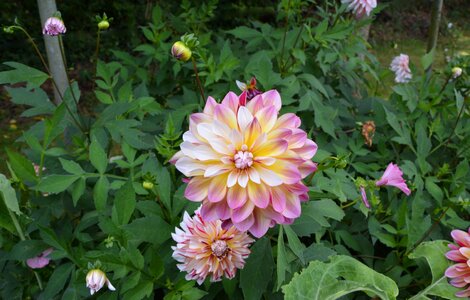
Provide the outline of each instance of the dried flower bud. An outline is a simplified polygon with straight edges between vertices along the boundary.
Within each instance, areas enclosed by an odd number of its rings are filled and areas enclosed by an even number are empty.
[[[179,41],[178,41],[174,43],[171,49],[171,52],[172,56],[179,60],[184,61],[184,62],[189,60],[191,58],[192,52],[183,42]]]
[[[459,77],[459,75],[460,77],[462,73],[462,69],[459,67],[456,67],[452,68],[452,78],[455,79]]]
[[[108,29],[110,25],[108,21],[107,20],[103,20],[99,22],[98,25],[99,30],[104,30]]]
[[[376,127],[374,121],[367,121],[363,124],[362,128],[362,132],[361,132],[366,144],[370,147],[372,146],[373,139],[375,132]]]

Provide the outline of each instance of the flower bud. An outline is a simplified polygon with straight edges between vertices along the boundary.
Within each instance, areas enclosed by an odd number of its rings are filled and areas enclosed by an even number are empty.
[[[148,181],[144,181],[142,184],[143,188],[147,190],[151,190],[154,186],[154,184],[152,182]]]
[[[178,41],[174,43],[171,49],[171,52],[172,56],[179,60],[184,61],[184,62],[189,60],[191,58],[192,52],[183,42],[179,41]]]
[[[61,34],[65,34],[66,32],[66,28],[63,21],[59,18],[54,16],[49,18],[48,18],[45,23],[43,29],[43,33],[44,35],[57,36]]]
[[[99,22],[98,25],[99,30],[104,30],[108,29],[110,25],[108,21],[107,20],[103,20]]]
[[[452,78],[456,79],[457,78],[460,76],[461,76],[462,72],[462,69],[459,67],[456,67],[452,68]]]
[[[98,291],[106,284],[109,290],[113,291],[117,290],[115,288],[110,282],[106,276],[104,272],[99,269],[93,269],[88,272],[88,273],[86,277],[86,287],[90,289],[90,294],[92,295]]]

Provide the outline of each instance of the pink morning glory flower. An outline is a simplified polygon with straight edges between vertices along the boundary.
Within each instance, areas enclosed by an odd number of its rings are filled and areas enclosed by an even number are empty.
[[[398,188],[402,191],[408,196],[409,196],[411,192],[408,187],[404,179],[403,178],[403,174],[401,170],[396,164],[390,163],[387,167],[383,175],[382,175],[381,179],[376,182],[376,186],[380,186],[384,185],[393,186]]]

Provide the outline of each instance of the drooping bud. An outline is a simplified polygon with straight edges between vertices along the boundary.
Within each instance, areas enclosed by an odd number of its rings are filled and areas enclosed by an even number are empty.
[[[92,295],[97,292],[106,284],[109,290],[113,291],[117,290],[115,288],[111,283],[104,272],[99,269],[93,269],[88,272],[88,273],[86,277],[86,287],[90,289],[90,294]]]
[[[171,52],[172,56],[179,60],[186,62],[187,61],[191,58],[192,52],[186,44],[180,41],[178,41],[174,43],[171,49]]]
[[[45,23],[43,29],[43,34],[53,36],[57,36],[61,34],[65,34],[66,32],[66,28],[62,19],[58,18],[60,17],[53,16],[53,17],[48,18]]]
[[[361,133],[365,141],[365,145],[366,143],[370,148],[372,145],[373,139],[375,132],[376,127],[374,121],[367,121],[363,124]]]
[[[453,68],[452,69],[452,78],[455,79],[459,77],[459,75],[460,77],[463,71],[460,67],[455,67]]]

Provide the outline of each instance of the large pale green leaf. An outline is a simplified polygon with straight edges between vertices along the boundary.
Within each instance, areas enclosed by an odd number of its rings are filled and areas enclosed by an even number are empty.
[[[20,63],[14,62],[5,62],[4,64],[14,68],[11,70],[0,72],[0,84],[13,84],[23,82],[27,82],[28,89],[35,87],[40,87],[49,77],[49,75],[43,72],[33,68]]]
[[[460,299],[455,297],[455,293],[460,290],[448,284],[447,278],[443,275],[445,271],[452,263],[445,257],[445,253],[450,250],[447,246],[448,242],[441,240],[436,241],[424,242],[417,247],[408,257],[412,259],[424,258],[430,266],[432,277],[432,281],[430,285],[410,299],[418,300],[433,299],[434,297],[429,296],[438,296],[447,299]]]
[[[112,218],[115,223],[119,225],[123,225],[128,223],[135,209],[136,204],[136,200],[135,193],[132,183],[130,181],[121,187],[116,194],[112,214]]]
[[[5,204],[8,209],[13,212],[20,214],[20,211],[18,202],[15,191],[11,186],[10,181],[2,174],[0,174],[0,196],[2,196]]]
[[[370,296],[374,295],[384,299],[395,299],[398,294],[398,288],[396,284],[392,279],[375,271],[352,257],[351,256],[332,256],[329,262],[325,263],[317,261],[312,261],[307,268],[300,273],[296,273],[291,282],[282,288],[286,300],[294,299],[325,300],[331,300],[336,299],[353,292],[362,291],[366,292]]]

